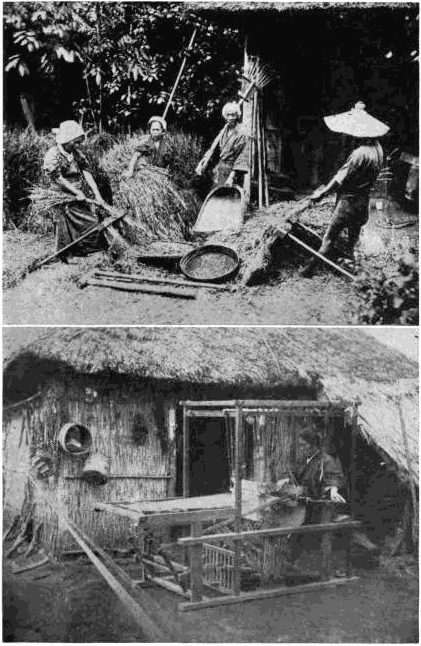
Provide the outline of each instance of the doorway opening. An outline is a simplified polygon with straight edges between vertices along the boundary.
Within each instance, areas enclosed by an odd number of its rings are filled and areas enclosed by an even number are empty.
[[[229,492],[230,486],[230,471],[229,448],[225,420],[220,418],[205,418],[192,419],[190,423],[189,451],[189,496],[203,496]]]

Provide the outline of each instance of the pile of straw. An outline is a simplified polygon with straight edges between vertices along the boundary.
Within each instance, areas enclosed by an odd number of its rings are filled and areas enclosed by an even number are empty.
[[[113,201],[116,208],[126,213],[129,217],[125,217],[121,224],[121,229],[124,237],[133,244],[142,244],[150,240],[182,240],[188,237],[189,230],[195,221],[199,210],[199,204],[197,198],[190,190],[178,190],[167,172],[163,169],[139,162],[132,179],[124,179],[123,174],[128,167],[131,157],[138,143],[138,138],[131,138],[123,143],[117,144],[104,155],[101,160],[101,166],[109,176],[113,191]]]
[[[47,257],[54,252],[54,242],[51,235],[42,235],[15,230],[4,232],[3,257],[3,272],[2,281],[4,290],[11,288],[18,284],[33,268],[39,259]]]

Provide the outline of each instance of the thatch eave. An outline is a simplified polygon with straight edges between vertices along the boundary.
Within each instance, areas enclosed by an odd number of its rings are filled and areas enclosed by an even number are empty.
[[[6,363],[4,375],[4,395],[9,402],[23,399],[40,384],[51,378],[62,378],[63,374],[86,375],[108,378],[121,377],[129,380],[149,381],[178,393],[182,384],[198,384],[204,396],[213,386],[230,387],[239,391],[234,397],[241,397],[241,389],[257,392],[264,388],[282,398],[326,399],[330,401],[359,401],[361,431],[368,439],[383,449],[403,472],[408,471],[408,462],[401,428],[400,405],[408,437],[409,453],[415,478],[418,482],[418,364],[399,352],[388,348],[359,329],[300,328],[130,328],[58,328],[45,334],[16,353]]]

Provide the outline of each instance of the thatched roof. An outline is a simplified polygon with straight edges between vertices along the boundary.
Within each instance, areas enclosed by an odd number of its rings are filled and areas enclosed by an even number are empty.
[[[4,377],[5,397],[11,397],[21,379],[30,372],[39,383],[64,369],[87,375],[125,375],[133,379],[153,379],[175,384],[184,383],[247,387],[278,387],[283,390],[305,387],[322,397],[332,400],[360,400],[361,428],[365,435],[390,456],[401,469],[406,469],[407,463],[397,403],[399,398],[409,438],[411,459],[418,465],[418,364],[397,351],[390,349],[358,329],[304,328],[191,328],[58,328],[41,335],[39,339],[22,347],[6,363]]]

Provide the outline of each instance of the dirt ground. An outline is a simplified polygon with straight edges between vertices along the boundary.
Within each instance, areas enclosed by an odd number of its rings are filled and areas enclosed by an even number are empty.
[[[347,586],[215,608],[179,613],[177,608],[180,598],[153,585],[141,591],[141,601],[145,608],[153,607],[157,621],[171,631],[173,642],[198,643],[237,642],[314,643],[418,643],[418,608],[416,567],[403,556],[382,562],[377,572],[359,571],[361,579]],[[100,642],[123,643],[145,641],[140,629],[108,586],[85,561],[43,566],[35,570],[12,575],[10,561],[4,566],[4,641],[90,643]]]
[[[78,279],[98,262],[98,253],[86,259],[73,259],[68,266],[57,261],[28,275],[22,280],[19,274],[23,265],[38,254],[44,244],[44,253],[51,251],[52,240],[41,241],[39,235],[17,232],[6,232],[3,250],[4,277],[3,320],[6,325],[70,324],[75,325],[135,325],[139,324],[178,325],[222,324],[231,325],[346,325],[352,323],[358,297],[350,281],[328,269],[319,270],[311,279],[300,278],[298,271],[305,261],[305,257],[281,264],[278,273],[265,284],[251,288],[240,288],[234,281],[226,292],[200,288],[195,301],[141,293],[131,293],[96,287],[78,288]],[[401,240],[407,243],[417,237],[418,226],[393,231],[378,226],[381,216],[373,213],[360,241],[365,257],[379,263],[390,246]],[[166,274],[171,278],[178,277],[174,272]],[[139,267],[139,272],[148,273],[147,269]],[[157,270],[148,270],[155,278]],[[18,276],[17,282],[12,278]]]

